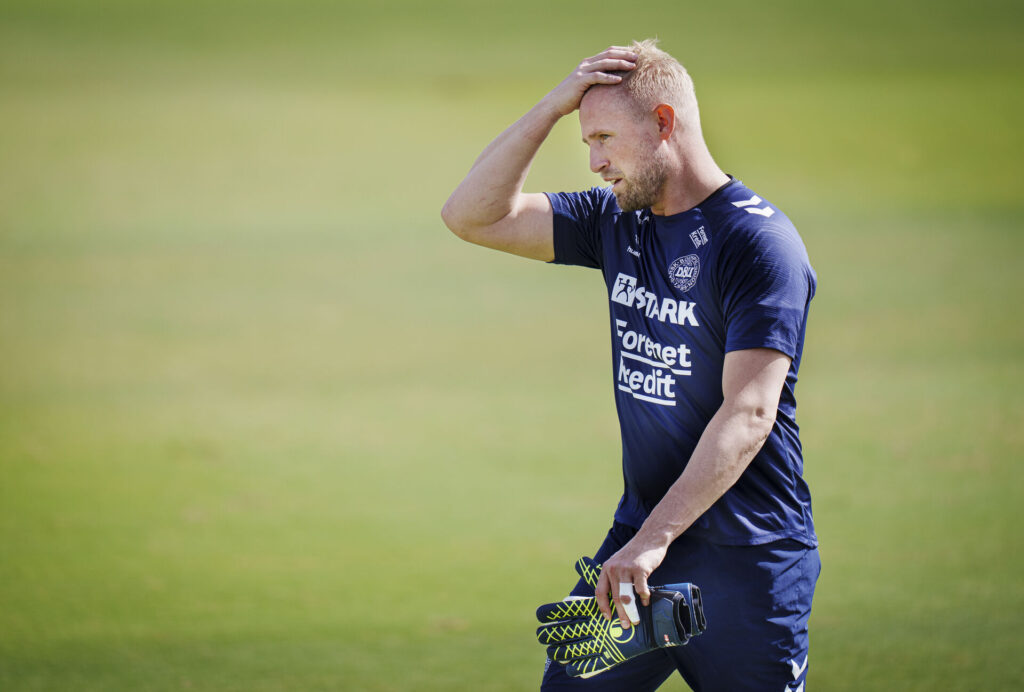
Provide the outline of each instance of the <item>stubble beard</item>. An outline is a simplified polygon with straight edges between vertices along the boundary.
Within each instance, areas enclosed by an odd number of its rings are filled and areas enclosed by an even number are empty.
[[[614,193],[619,207],[625,212],[632,212],[654,206],[660,198],[668,175],[668,167],[665,161],[659,156],[655,155],[647,166],[637,172],[628,179],[623,178],[619,191]]]

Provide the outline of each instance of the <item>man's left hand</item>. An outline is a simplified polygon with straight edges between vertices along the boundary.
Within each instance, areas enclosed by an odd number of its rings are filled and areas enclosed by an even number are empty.
[[[638,534],[604,563],[595,590],[595,596],[598,607],[607,620],[614,619],[613,606],[620,619],[622,627],[627,629],[639,620],[631,622],[627,614],[637,619],[634,598],[638,597],[643,606],[649,606],[651,594],[647,581],[650,575],[662,562],[667,550],[667,543],[663,545],[643,538]],[[629,588],[623,589],[619,585],[631,585],[634,596]]]
[[[571,596],[561,601],[540,606],[537,611],[537,618],[542,624],[537,631],[538,641],[546,646],[550,660],[565,666],[569,676],[586,678],[600,673],[625,661],[657,648],[683,645],[706,629],[700,589],[689,582],[650,588],[649,603],[637,608],[637,624],[632,629],[621,626],[619,622],[601,617],[594,597]],[[577,562],[576,569],[587,585],[595,586],[599,580],[597,572],[602,568],[587,556]]]

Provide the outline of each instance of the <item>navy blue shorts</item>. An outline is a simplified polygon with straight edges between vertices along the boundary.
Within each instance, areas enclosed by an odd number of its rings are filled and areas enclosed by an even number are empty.
[[[815,585],[820,571],[819,551],[792,540],[782,540],[759,546],[725,546],[683,536],[672,543],[661,566],[649,578],[650,585],[690,582],[700,586],[708,629],[687,645],[656,650],[630,660],[589,679],[568,677],[563,666],[547,661],[541,690],[573,690],[642,692],[656,689],[677,670],[695,692],[802,692],[808,668],[808,624]],[[637,533],[633,528],[615,522],[594,558],[599,562],[606,560]],[[572,590],[572,595],[593,596],[593,589],[580,580]]]

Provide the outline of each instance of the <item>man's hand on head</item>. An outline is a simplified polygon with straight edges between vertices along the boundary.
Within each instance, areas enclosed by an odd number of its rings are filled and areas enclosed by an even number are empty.
[[[599,84],[614,85],[622,81],[622,76],[611,73],[633,70],[638,55],[628,48],[613,46],[597,55],[584,60],[553,90],[545,97],[562,117],[578,109],[583,96],[591,86]]]

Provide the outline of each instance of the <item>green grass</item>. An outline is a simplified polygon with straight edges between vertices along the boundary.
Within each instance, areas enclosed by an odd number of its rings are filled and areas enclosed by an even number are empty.
[[[656,2],[630,9],[608,3],[318,2],[0,3],[0,690],[507,690],[536,688],[544,652],[533,640],[532,609],[567,590],[574,558],[593,549],[607,527],[621,483],[602,290],[597,274],[538,265],[463,245],[442,228],[439,207],[482,147],[584,57],[611,43],[657,34],[696,76],[707,138],[723,166],[788,211],[803,235],[820,280],[800,382],[800,417],[824,564],[812,624],[811,685],[822,690],[1010,690],[1024,685],[1017,648],[1024,607],[1022,544],[1012,520],[1022,500],[1024,329],[1017,318],[1024,242],[1019,184],[1024,110],[1020,12],[1013,3],[734,3],[726,9]],[[572,118],[560,124],[531,172],[530,189],[573,189],[595,184]]]

